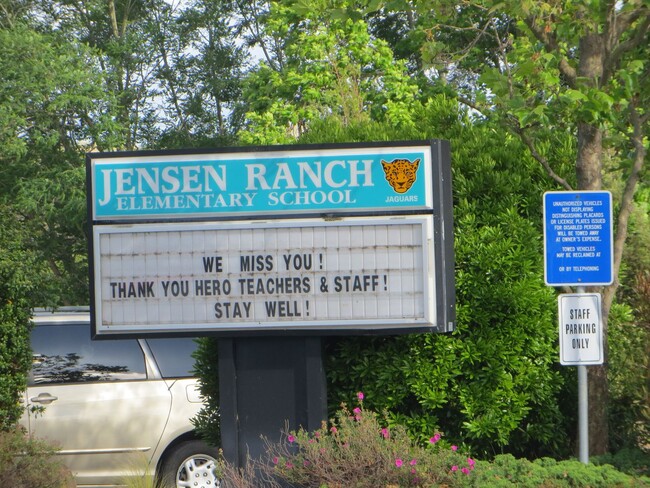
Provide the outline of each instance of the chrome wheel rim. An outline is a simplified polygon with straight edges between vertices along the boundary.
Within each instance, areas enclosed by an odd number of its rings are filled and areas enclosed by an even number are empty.
[[[209,456],[203,455],[201,456],[193,456],[186,459],[180,466],[176,474],[176,488],[220,488],[220,482],[216,475],[216,463],[215,459]]]

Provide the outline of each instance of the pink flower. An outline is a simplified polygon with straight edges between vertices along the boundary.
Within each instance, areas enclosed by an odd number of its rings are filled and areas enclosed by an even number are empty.
[[[272,460],[273,464],[277,465],[279,461],[279,459],[276,455]]]
[[[452,473],[453,472],[455,472],[460,468],[457,465],[453,465],[451,468]]]
[[[330,428],[330,431],[334,434],[338,433],[337,432],[337,428],[333,426],[333,427]]]
[[[417,460],[416,459],[412,459],[409,463],[411,466],[415,466],[417,464]]]
[[[357,395],[359,401],[363,401],[364,399],[364,393],[362,392],[358,392]]]
[[[436,443],[440,440],[441,436],[439,433],[436,433],[434,436],[429,439],[429,441],[431,444],[435,444]]]
[[[285,466],[287,466],[285,467],[289,469],[293,468],[293,464],[291,462],[287,462]]]
[[[461,470],[461,472],[467,475],[470,471],[467,467],[463,467]]]
[[[467,462],[471,469],[474,469],[475,464],[475,460],[474,460],[471,458],[467,458]]]
[[[381,430],[381,434],[384,439],[388,439],[390,436],[390,434],[388,428],[382,428]]]
[[[403,460],[401,458],[397,458],[395,461],[395,464],[397,468],[402,467],[403,463]]]
[[[452,452],[453,451],[457,451],[458,447],[459,446],[453,445],[451,447]]]
[[[289,443],[293,443],[295,440],[295,436],[293,435],[289,435],[287,438],[287,439]]]

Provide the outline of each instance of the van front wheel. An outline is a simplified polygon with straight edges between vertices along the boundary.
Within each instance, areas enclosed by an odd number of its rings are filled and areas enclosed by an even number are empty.
[[[212,448],[202,441],[193,440],[181,443],[166,457],[163,463],[160,478],[162,487],[169,488],[183,488],[187,487],[198,488],[219,488],[221,484],[216,472],[216,460],[217,454],[216,449]]]

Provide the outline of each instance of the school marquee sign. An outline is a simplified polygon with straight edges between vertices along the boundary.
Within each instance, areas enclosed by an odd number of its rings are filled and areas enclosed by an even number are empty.
[[[367,331],[448,331],[454,328],[455,312],[449,146],[444,140],[391,143],[243,148],[214,151],[96,153],[87,155],[88,204],[91,233],[90,248],[93,333],[98,338],[169,334],[188,335],[303,332],[340,333]]]

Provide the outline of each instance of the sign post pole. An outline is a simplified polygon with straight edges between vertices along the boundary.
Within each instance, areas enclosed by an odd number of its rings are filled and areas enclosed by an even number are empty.
[[[589,452],[588,411],[588,371],[586,365],[581,364],[577,366],[578,374],[578,410],[579,444],[579,461],[585,464],[589,464]],[[577,287],[578,293],[585,293],[585,287]]]
[[[259,459],[265,454],[267,446],[265,440],[276,443],[285,429],[294,430],[301,428],[311,432],[316,431],[327,418],[326,380],[322,354],[321,336],[295,336],[289,337],[243,338],[239,337],[219,339],[219,358],[220,426],[224,458],[235,467],[245,467],[249,459]]]
[[[585,464],[589,464],[588,401],[588,374],[587,365],[602,364],[604,355],[603,348],[603,337],[601,319],[602,312],[601,295],[597,293],[586,293],[584,287],[578,287],[578,294],[559,294],[558,301],[560,344],[560,362],[564,365],[577,365],[578,377],[578,424],[579,460]]]
[[[578,402],[579,441],[579,461],[587,465],[589,462],[589,445],[588,422],[588,373],[587,366],[583,365],[578,365]]]

